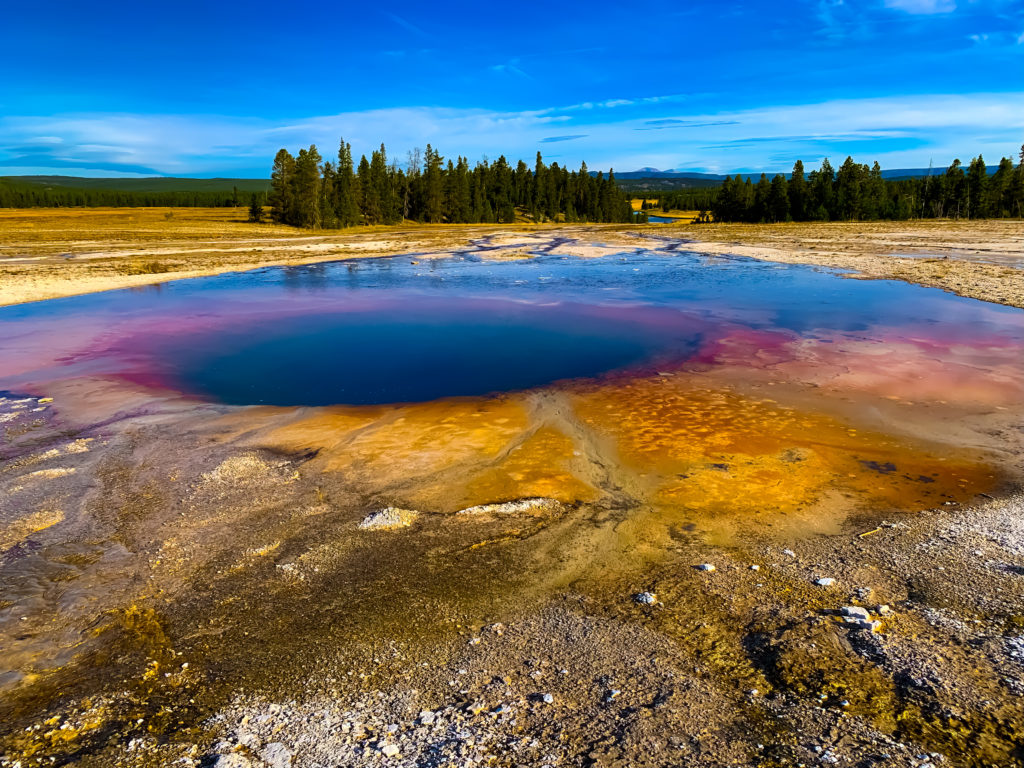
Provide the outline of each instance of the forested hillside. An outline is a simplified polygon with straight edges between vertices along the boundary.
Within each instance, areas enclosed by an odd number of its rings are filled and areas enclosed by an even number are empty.
[[[55,176],[14,176],[0,178],[0,208],[59,207],[227,207],[245,205],[254,193],[265,196],[270,182],[259,179],[198,179],[159,177],[147,178],[86,178]]]
[[[270,200],[274,221],[309,228],[400,223],[403,219],[431,223],[512,223],[520,216],[529,216],[532,221],[601,222],[628,222],[636,220],[627,196],[616,186],[613,173],[590,175],[584,163],[577,173],[554,163],[547,167],[538,151],[533,169],[521,160],[513,168],[503,156],[493,163],[483,160],[471,168],[465,157],[446,160],[428,144],[422,156],[417,150],[410,153],[404,168],[388,160],[384,145],[354,165],[350,145],[341,140],[337,162],[324,162],[315,145],[301,150],[295,158],[283,148],[274,159]]]

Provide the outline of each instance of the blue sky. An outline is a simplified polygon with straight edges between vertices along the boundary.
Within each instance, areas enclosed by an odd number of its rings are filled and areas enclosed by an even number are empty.
[[[698,0],[639,6],[619,2],[505,3],[310,3],[109,2],[98,4],[58,1],[45,4],[17,3],[6,7],[0,29],[5,64],[0,86],[0,174],[266,176],[276,149],[317,143],[325,157],[335,154],[339,134],[350,140],[358,157],[383,141],[400,161],[408,149],[431,142],[444,154],[531,160],[539,149],[549,161],[623,171],[645,166],[708,171],[788,170],[797,157],[815,165],[824,156],[881,162],[885,168],[938,166],[983,152],[989,162],[1017,153],[1024,142],[1024,2],[1020,0],[759,0],[732,3]]]

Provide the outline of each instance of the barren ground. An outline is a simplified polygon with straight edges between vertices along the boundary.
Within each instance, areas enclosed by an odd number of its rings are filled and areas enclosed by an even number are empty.
[[[291,409],[221,407],[87,379],[0,398],[0,766],[216,766],[228,768],[371,766],[1003,766],[1024,764],[1024,434],[1017,410],[963,401],[943,404],[944,435],[918,435],[907,403],[875,398],[871,423],[852,431],[846,413],[812,411],[812,396],[751,371],[734,378],[712,372],[637,379],[626,386],[592,387],[397,407]],[[375,232],[311,234],[235,221],[237,211],[1,211],[0,299],[12,303],[255,266],[401,252],[423,259],[488,234],[515,252],[530,245],[531,228],[413,227]],[[922,224],[559,228],[579,255],[597,255],[662,236],[702,238],[696,249],[859,269],[867,276],[907,279],[1022,306],[1021,269],[966,260],[1022,257],[1020,222]],[[953,479],[926,505],[887,492],[872,473],[844,478],[849,495],[878,501],[820,520],[832,468],[850,446],[898,451],[901,465],[932,461],[937,450]],[[695,466],[704,491],[690,506],[674,504],[672,478]],[[903,258],[891,254],[938,252],[953,259]]]

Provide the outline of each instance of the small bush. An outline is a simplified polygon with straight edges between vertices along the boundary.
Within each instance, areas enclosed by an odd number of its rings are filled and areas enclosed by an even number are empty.
[[[171,271],[172,267],[157,260],[151,261],[134,261],[129,263],[125,269],[126,274],[132,275],[165,273]]]

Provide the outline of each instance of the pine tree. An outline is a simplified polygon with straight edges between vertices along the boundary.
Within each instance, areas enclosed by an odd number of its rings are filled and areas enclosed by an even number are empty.
[[[471,222],[473,202],[471,188],[471,180],[468,159],[461,156],[456,166],[456,217],[461,222]]]
[[[987,214],[986,207],[987,203],[988,185],[987,169],[982,156],[980,155],[971,161],[966,178],[967,210],[968,218],[981,218]]]
[[[546,183],[547,169],[543,162],[541,152],[537,151],[536,156],[533,178],[533,197],[530,206],[535,221],[542,221],[543,214],[547,207],[546,195],[547,187]]]
[[[861,219],[862,192],[862,180],[867,174],[867,170],[853,161],[852,157],[848,156],[836,174],[835,187],[835,218],[848,221]]]
[[[294,224],[294,199],[292,187],[292,180],[295,170],[295,161],[291,154],[283,148],[276,155],[271,176],[271,186],[270,203],[272,207],[271,216],[274,221],[279,223]]]
[[[261,197],[259,193],[252,193],[250,201],[248,220],[253,223],[261,223],[263,219],[263,207]]]
[[[338,162],[334,188],[334,211],[339,226],[349,227],[359,223],[361,216],[359,208],[358,192],[351,151],[351,146],[342,138],[339,145]]]
[[[793,221],[804,221],[807,217],[807,211],[808,191],[805,177],[804,166],[801,160],[797,160],[794,165],[788,187],[790,210]]]
[[[812,214],[812,219],[826,221],[833,219],[833,213],[835,193],[834,188],[835,174],[832,166],[826,156],[823,160],[819,170],[812,172],[811,177],[812,197],[815,209]]]
[[[377,186],[373,182],[370,165],[365,155],[361,155],[358,171],[358,182],[360,193],[360,211],[366,224],[374,225],[381,223],[381,203]]]
[[[880,218],[884,215],[885,201],[885,185],[880,165],[876,159],[869,173],[863,187],[864,201],[862,207],[862,217],[873,220]]]
[[[443,158],[428,143],[424,157],[424,197],[425,221],[432,223],[439,223],[443,221],[444,205],[444,184],[442,166]]]
[[[1014,168],[1011,158],[1003,157],[995,173],[989,180],[988,189],[988,199],[986,205],[989,215],[995,217],[1007,217],[1012,209],[1010,192],[1011,191]]]
[[[324,162],[321,168],[321,181],[318,198],[319,216],[319,226],[326,228],[336,228],[339,224],[336,212],[336,193],[337,173],[333,164],[329,162]]]
[[[778,173],[772,180],[768,198],[768,217],[771,222],[785,222],[789,217],[789,210],[790,204],[788,190],[788,183],[784,175]]]
[[[762,173],[754,190],[754,198],[749,220],[755,223],[769,221],[769,208],[768,208],[771,186],[766,174]]]
[[[1024,146],[1022,146],[1019,156],[1019,163],[1015,170],[1011,184],[1009,198],[1011,214],[1019,218],[1024,217]]]
[[[946,199],[945,208],[948,215],[958,218],[966,212],[966,187],[964,173],[960,159],[955,159],[948,168],[945,175],[945,195]]]
[[[369,183],[374,191],[378,207],[377,219],[374,223],[392,224],[400,221],[399,202],[395,193],[392,175],[387,164],[387,156],[385,147],[382,142],[378,151],[372,152],[369,169]]]
[[[321,186],[320,165],[321,157],[315,145],[311,145],[308,150],[301,150],[295,160],[295,170],[292,179],[292,184],[295,214],[293,223],[297,226],[309,228],[319,228],[321,223],[320,214],[320,190]]]

